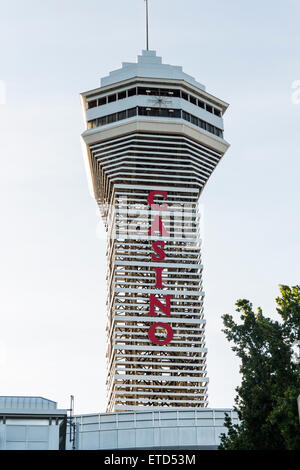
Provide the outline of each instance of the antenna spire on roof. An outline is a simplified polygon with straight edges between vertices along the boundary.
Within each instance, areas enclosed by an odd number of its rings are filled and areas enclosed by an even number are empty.
[[[146,49],[148,52],[149,48],[149,15],[148,0],[145,0],[146,6]]]

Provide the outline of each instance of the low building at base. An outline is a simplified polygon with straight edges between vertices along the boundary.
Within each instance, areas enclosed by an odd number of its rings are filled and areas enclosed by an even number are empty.
[[[67,418],[67,409],[57,409],[57,402],[39,397],[6,397],[0,397],[0,450],[139,450],[180,449],[217,450],[220,442],[220,435],[227,432],[224,426],[225,414],[231,416],[233,422],[237,424],[237,414],[232,409],[187,408],[182,409],[148,410],[125,412],[85,414]],[[72,432],[70,437],[70,425],[72,421]]]
[[[40,397],[6,396],[0,396],[0,450],[57,450],[61,447],[65,447],[65,425],[67,416],[67,410],[63,409],[57,409],[57,402]]]
[[[76,448],[82,450],[122,450],[159,450],[163,449],[186,450],[217,450],[220,443],[220,435],[227,432],[224,426],[225,413],[231,416],[234,423],[238,421],[236,412],[230,409],[186,408],[184,409],[170,409],[154,411],[139,411],[95,414],[88,414],[75,417],[76,429]],[[66,449],[72,449],[68,433],[66,441]]]

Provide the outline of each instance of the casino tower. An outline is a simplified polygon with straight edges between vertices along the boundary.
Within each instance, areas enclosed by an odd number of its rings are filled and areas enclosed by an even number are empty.
[[[229,105],[207,92],[204,86],[182,71],[181,67],[164,64],[155,51],[145,50],[135,63],[123,63],[121,68],[102,78],[100,87],[81,94],[86,126],[82,136],[85,144],[94,195],[100,209],[107,233],[107,372],[108,412],[132,410],[206,407],[208,403],[204,314],[198,202],[205,184],[229,146],[223,137],[223,115]],[[149,205],[149,193],[156,204]],[[159,260],[158,247],[164,253]]]

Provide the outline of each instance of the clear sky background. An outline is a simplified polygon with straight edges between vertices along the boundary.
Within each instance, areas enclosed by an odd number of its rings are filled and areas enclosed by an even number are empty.
[[[89,192],[82,155],[80,135],[84,128],[79,93],[98,86],[100,77],[119,67],[122,61],[134,61],[144,46],[144,0],[0,0],[0,76],[2,95],[0,110],[0,207],[1,213],[0,250],[0,395],[39,395],[58,401],[60,407],[68,406],[69,394],[75,394],[76,412],[105,412],[105,294],[105,240],[96,234],[100,222],[98,209]],[[238,364],[222,332],[221,314],[234,312],[237,298],[248,298],[272,317],[276,317],[274,298],[279,294],[278,284],[299,284],[300,258],[299,246],[300,106],[292,102],[292,83],[300,78],[300,4],[298,0],[150,0],[150,48],[156,50],[166,63],[183,66],[185,71],[207,86],[207,91],[231,103],[225,115],[225,137],[232,145],[206,187],[202,197],[204,208],[203,233],[204,284],[206,295],[209,395],[211,407],[231,407],[239,379]],[[6,89],[5,104],[3,94],[4,84]]]

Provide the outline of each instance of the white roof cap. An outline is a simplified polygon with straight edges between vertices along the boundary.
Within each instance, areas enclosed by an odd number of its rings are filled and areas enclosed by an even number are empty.
[[[150,50],[149,51],[143,50],[141,55],[138,56],[138,63],[124,62],[122,64],[122,68],[113,71],[107,76],[101,79],[101,87],[113,84],[134,77],[157,78],[184,80],[189,83],[205,91],[205,86],[199,83],[191,76],[183,72],[182,66],[175,66],[162,63],[162,58],[156,55],[156,51]]]

